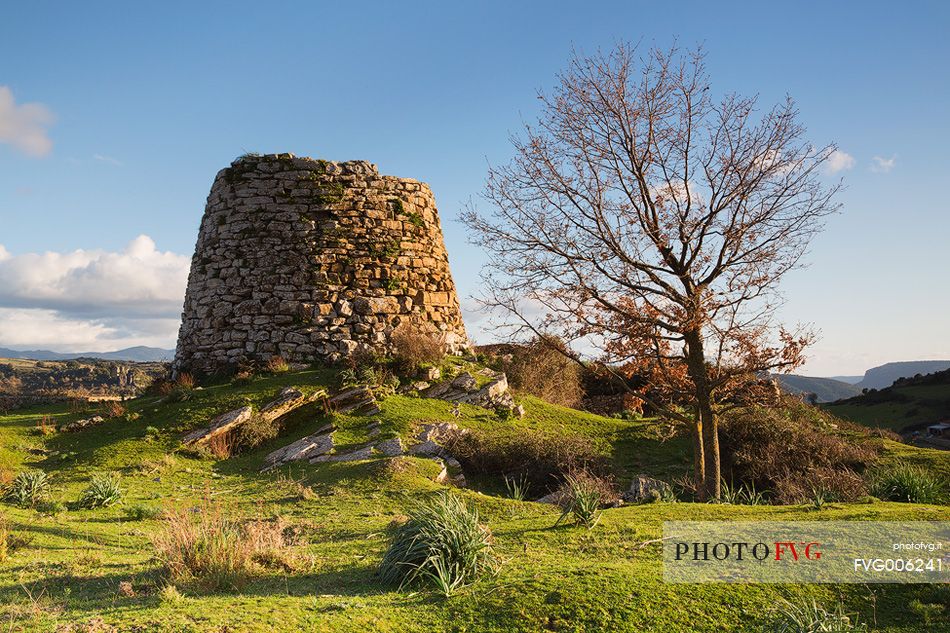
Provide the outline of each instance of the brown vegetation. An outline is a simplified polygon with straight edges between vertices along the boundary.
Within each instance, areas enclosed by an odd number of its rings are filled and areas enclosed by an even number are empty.
[[[568,474],[584,471],[603,477],[610,473],[609,461],[602,451],[589,439],[576,436],[557,436],[537,431],[521,430],[516,434],[504,434],[475,431],[451,436],[445,442],[446,449],[460,462],[467,473],[511,477],[526,481],[531,487],[532,493],[538,496],[557,489]]]
[[[396,328],[390,339],[393,350],[393,357],[400,369],[410,372],[414,371],[424,364],[438,364],[444,358],[446,351],[443,337],[435,333],[425,331],[407,322]]]
[[[818,491],[837,500],[853,500],[867,494],[867,489],[861,473],[878,458],[878,450],[869,433],[852,430],[842,433],[837,420],[816,408],[787,397],[780,408],[755,407],[735,410],[724,416],[721,431],[724,477],[736,485],[742,484],[766,493],[777,503],[798,503],[813,496]]]

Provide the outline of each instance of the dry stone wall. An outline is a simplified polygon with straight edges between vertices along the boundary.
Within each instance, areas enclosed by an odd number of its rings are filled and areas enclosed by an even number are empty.
[[[174,366],[177,371],[199,371],[209,373],[249,361],[265,362],[277,354],[289,362],[334,361],[362,350],[389,351],[392,331],[402,324],[439,334],[453,352],[463,348],[467,341],[434,198],[426,183],[379,174],[375,166],[365,161],[331,162],[280,154],[241,157],[216,175],[203,217],[191,266]]]

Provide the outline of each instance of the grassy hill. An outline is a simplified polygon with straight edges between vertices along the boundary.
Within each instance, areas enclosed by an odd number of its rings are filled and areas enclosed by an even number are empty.
[[[242,404],[262,405],[289,384],[306,391],[337,386],[334,373],[315,368],[196,389],[185,402],[165,402],[155,395],[128,401],[128,415],[78,433],[39,435],[34,426],[43,415],[61,423],[87,414],[49,405],[0,416],[0,472],[42,469],[53,477],[56,499],[75,500],[94,472],[120,472],[125,495],[123,504],[103,509],[55,508],[46,512],[0,504],[2,517],[29,542],[0,565],[0,625],[11,631],[197,631],[657,631],[760,631],[778,600],[804,598],[831,605],[841,599],[880,632],[950,631],[945,619],[926,626],[910,603],[948,604],[946,588],[933,586],[663,584],[660,544],[641,545],[661,536],[663,520],[778,520],[811,519],[950,520],[950,507],[877,502],[829,505],[818,512],[806,506],[755,506],[664,502],[607,509],[595,530],[555,523],[560,513],[556,507],[506,498],[490,488],[456,490],[486,519],[504,563],[496,577],[481,581],[451,598],[381,585],[374,575],[391,536],[391,527],[413,501],[446,487],[433,481],[439,469],[433,461],[413,457],[289,466],[267,474],[258,473],[263,454],[332,421],[317,405],[292,415],[284,435],[247,454],[222,461],[179,452],[181,433]],[[409,435],[424,422],[453,421],[465,428],[522,432],[537,430],[592,439],[610,458],[623,485],[639,472],[670,479],[690,469],[686,438],[667,439],[667,429],[657,419],[618,420],[555,406],[527,396],[517,398],[527,411],[523,419],[502,419],[489,410],[462,404],[457,419],[449,402],[394,395],[381,402],[381,435]],[[151,542],[166,520],[141,508],[180,508],[197,515],[217,506],[230,516],[266,519],[279,516],[297,532],[292,565],[265,568],[240,591],[215,593],[168,589]],[[950,475],[950,454],[885,442],[885,460],[909,460]],[[339,446],[356,446],[367,438],[367,417],[334,414]]]
[[[866,393],[866,394],[824,406],[827,410],[835,415],[867,426],[885,428],[897,431],[919,429],[938,421],[950,418],[950,371],[943,371],[917,378],[901,380],[891,387]]]
[[[950,366],[950,360],[935,360],[931,361],[907,361],[887,363],[867,370],[863,379],[856,385],[860,388],[879,389],[889,387],[898,379],[930,374],[947,370]]]
[[[793,395],[815,393],[818,402],[831,402],[861,394],[861,388],[851,384],[829,378],[812,377],[789,374],[774,374],[773,378],[777,380],[784,391]]]

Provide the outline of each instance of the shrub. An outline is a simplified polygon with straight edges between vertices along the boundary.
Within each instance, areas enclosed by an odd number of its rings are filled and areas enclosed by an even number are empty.
[[[288,372],[290,368],[288,363],[280,355],[274,355],[264,364],[264,372],[275,374]]]
[[[867,626],[860,622],[856,614],[846,613],[840,601],[831,612],[813,600],[795,603],[785,602],[779,609],[770,624],[765,630],[774,633],[858,633],[868,631]]]
[[[900,464],[890,468],[880,470],[870,474],[871,494],[885,501],[937,504],[947,500],[947,491],[950,487],[947,481],[916,466]]]
[[[162,516],[163,510],[158,506],[142,504],[136,504],[126,509],[126,515],[129,520],[134,521],[139,521],[152,519],[156,519]]]
[[[33,541],[32,537],[24,537],[13,532],[6,518],[0,517],[0,562],[4,562],[13,554],[17,551],[26,547]]]
[[[51,486],[50,477],[44,471],[25,471],[18,474],[6,488],[3,495],[5,499],[22,507],[34,507],[49,497]]]
[[[107,418],[114,418],[122,416],[126,414],[126,408],[120,401],[110,400],[103,404],[101,408],[101,414]]]
[[[36,504],[35,509],[42,514],[53,515],[57,515],[67,511],[67,507],[63,502],[56,500],[48,500],[41,501]]]
[[[234,442],[230,433],[224,433],[214,436],[208,441],[206,449],[208,453],[214,458],[220,460],[229,459],[234,453]]]
[[[391,336],[390,340],[393,350],[393,357],[399,367],[405,371],[412,372],[417,371],[423,364],[437,364],[443,359],[446,353],[445,344],[441,336],[437,334],[424,331],[418,327],[407,323],[403,323],[395,329]]]
[[[230,451],[234,453],[253,449],[275,438],[279,434],[281,426],[279,422],[256,413],[236,429]]]
[[[207,503],[191,511],[175,510],[167,513],[165,527],[152,538],[157,556],[164,566],[171,581],[193,584],[203,590],[212,591],[240,589],[255,572],[255,557],[271,557],[287,548],[286,525],[279,521],[268,522],[264,521],[253,522],[246,525],[225,516],[220,506]]]
[[[426,499],[410,509],[408,520],[399,527],[380,565],[379,575],[384,582],[403,586],[423,581],[431,583],[446,597],[458,589],[497,569],[499,562],[493,550],[493,541],[490,530],[480,523],[478,512],[469,507],[456,495],[444,492]]]
[[[153,441],[158,439],[160,435],[160,430],[156,427],[152,426],[148,426],[144,429],[145,437],[148,441]]]
[[[559,524],[571,515],[577,523],[591,530],[599,522],[603,505],[613,496],[613,484],[608,480],[584,471],[566,475],[564,482],[557,493],[558,503],[563,510],[555,525]]]
[[[557,489],[569,473],[583,470],[598,475],[607,475],[610,471],[609,461],[590,439],[576,436],[560,436],[533,430],[521,429],[516,433],[503,434],[474,431],[463,434],[454,434],[445,439],[445,448],[462,464],[464,471],[476,474],[517,478],[542,494]]]
[[[793,399],[786,399],[781,407],[736,409],[722,418],[720,428],[720,441],[724,477],[749,489],[768,490],[774,502],[786,504],[796,504],[809,497],[813,489],[820,488],[842,500],[853,500],[866,494],[867,490],[860,473],[877,458],[878,450],[874,444],[851,431],[846,436],[838,432],[838,421],[813,407]]]
[[[85,508],[91,508],[108,507],[117,503],[122,499],[123,493],[118,475],[114,473],[104,474],[98,473],[93,475],[88,486],[82,493],[78,502],[79,506]]]
[[[511,354],[511,361],[502,361],[502,369],[506,372],[509,382],[513,388],[528,393],[551,403],[572,408],[580,408],[584,395],[582,369],[579,365],[557,349],[565,349],[565,344],[557,340],[546,341],[535,340]]]

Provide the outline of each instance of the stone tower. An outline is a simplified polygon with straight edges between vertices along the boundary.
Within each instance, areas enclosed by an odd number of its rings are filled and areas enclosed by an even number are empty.
[[[289,362],[333,361],[361,350],[389,351],[390,335],[399,324],[441,335],[451,352],[463,348],[467,341],[433,195],[428,186],[415,180],[380,175],[374,165],[364,161],[332,162],[281,154],[241,157],[217,174],[208,198],[191,267],[173,369],[211,373],[247,361],[265,361],[277,355]]]

